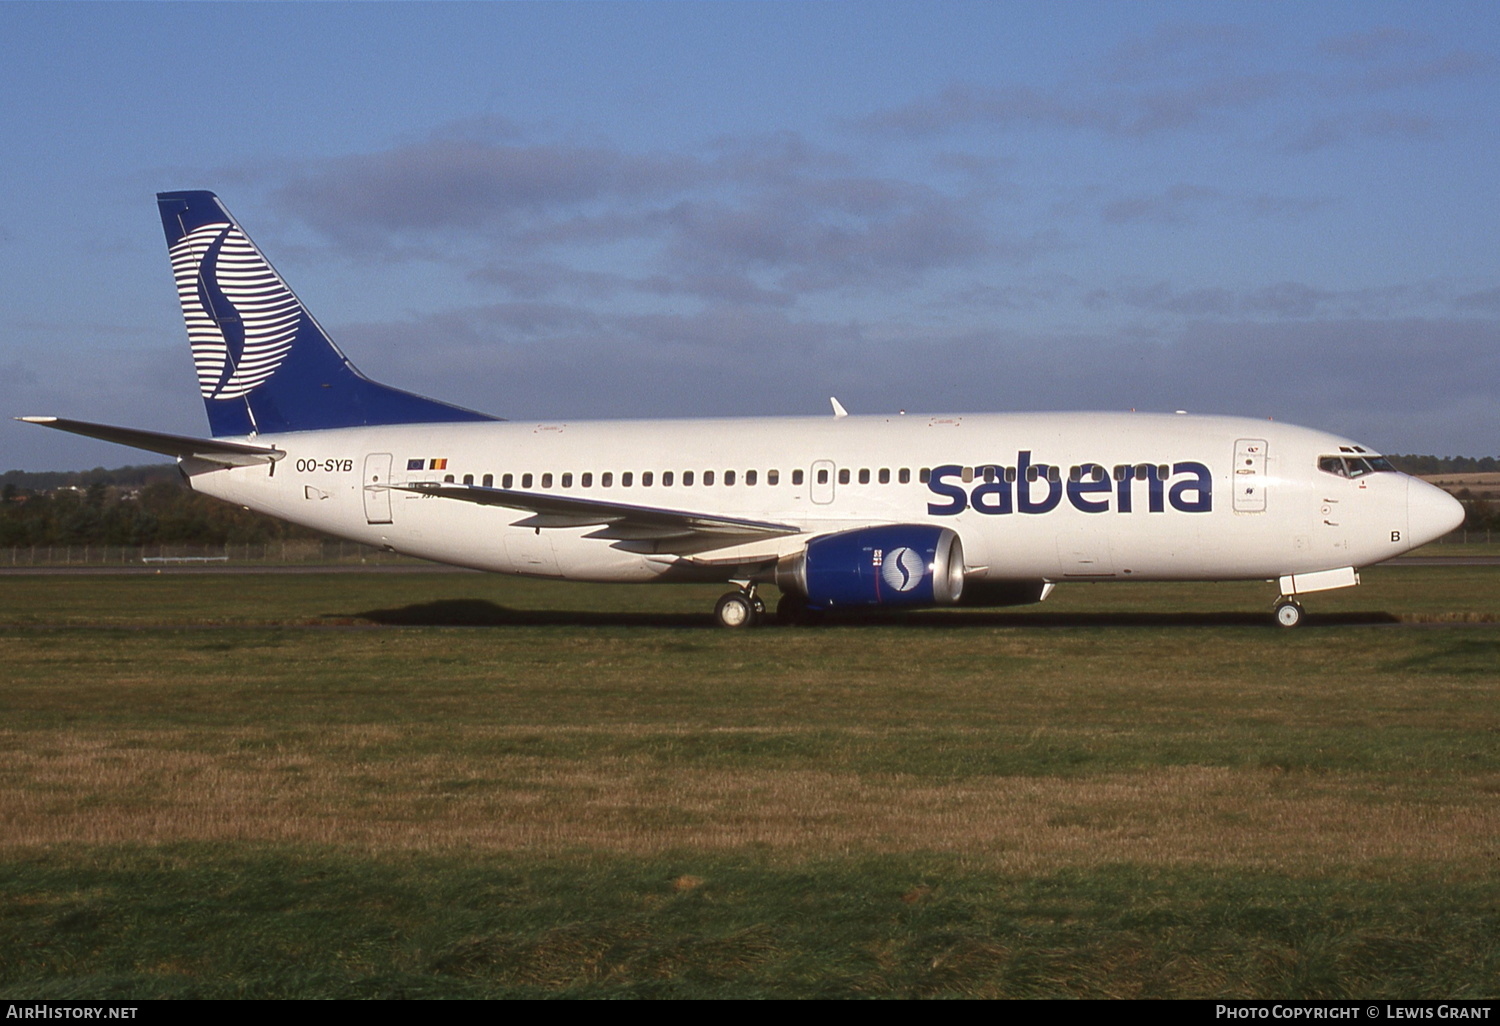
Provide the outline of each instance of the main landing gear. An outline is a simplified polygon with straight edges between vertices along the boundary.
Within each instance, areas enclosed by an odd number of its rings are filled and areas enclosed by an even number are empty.
[[[721,626],[729,628],[744,628],[753,626],[765,615],[765,606],[763,601],[757,597],[755,583],[744,585],[741,590],[727,593],[717,601],[715,609],[715,618]]]
[[[1293,598],[1282,596],[1277,601],[1275,608],[1275,617],[1278,625],[1285,628],[1293,628],[1301,624],[1304,616],[1304,612],[1300,604]]]

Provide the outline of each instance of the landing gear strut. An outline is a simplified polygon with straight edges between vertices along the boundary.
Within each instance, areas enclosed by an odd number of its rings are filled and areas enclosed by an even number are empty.
[[[715,611],[716,620],[721,626],[729,628],[744,628],[756,625],[765,614],[764,602],[756,596],[756,585],[752,583],[744,586],[741,590],[728,593],[720,597],[716,604]]]
[[[1278,625],[1287,628],[1292,628],[1297,626],[1302,622],[1304,614],[1303,610],[1299,603],[1294,599],[1282,596],[1277,601],[1275,608],[1275,617]]]

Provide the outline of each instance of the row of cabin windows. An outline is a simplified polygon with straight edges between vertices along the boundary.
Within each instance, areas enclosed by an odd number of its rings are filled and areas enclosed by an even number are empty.
[[[700,478],[691,470],[680,473],[680,484],[691,488],[700,479],[703,486],[712,486],[720,479],[725,487],[741,482],[746,486],[756,486],[760,480],[759,471],[752,469],[739,474],[733,470],[724,471],[721,478],[714,470],[703,471]],[[987,483],[1003,480],[1011,484],[1017,480],[1018,468],[991,465],[961,467],[960,478],[965,484],[980,479]],[[1142,480],[1155,476],[1159,481],[1169,478],[1169,465],[1114,465],[1111,475],[1115,481]],[[575,476],[572,472],[535,474],[528,472],[519,475],[519,488],[552,489],[555,479],[562,489],[574,488]],[[869,484],[873,480],[881,484],[912,482],[912,471],[908,468],[873,470],[861,467],[857,472],[858,484]],[[1068,480],[1105,481],[1106,469],[1098,463],[1069,467]],[[1049,482],[1061,481],[1061,470],[1058,466],[1037,464],[1026,467],[1025,479],[1031,483],[1045,478]],[[618,475],[619,487],[630,488],[637,484],[637,474],[626,470]],[[652,487],[658,483],[658,476],[652,470],[639,473],[639,486]],[[577,486],[588,489],[595,486],[596,476],[591,471],[577,475]],[[617,483],[614,472],[602,472],[597,477],[598,487],[611,488]],[[848,467],[837,469],[837,484],[849,485],[856,475]],[[672,470],[659,474],[660,487],[673,487],[679,479]],[[507,490],[516,487],[517,475],[505,472],[500,478],[500,487]],[[817,470],[814,476],[818,485],[830,484],[830,470],[825,467]],[[780,471],[772,469],[765,472],[765,485],[774,486],[780,484]],[[804,470],[797,469],[791,472],[791,482],[795,487],[805,484]],[[921,468],[917,473],[918,482],[926,485],[931,479],[931,468]],[[480,486],[487,488],[495,487],[495,474],[484,474]],[[475,475],[466,473],[463,478],[464,485],[474,485]],[[444,482],[453,483],[454,475],[447,475]]]
[[[699,474],[691,470],[680,473],[680,485],[690,487],[701,481],[702,486],[711,486],[720,480],[724,486],[743,485],[754,486],[760,483],[761,477],[759,470],[750,469],[740,473],[734,470],[725,470],[721,476],[711,469]],[[576,476],[569,471],[556,475],[548,471],[538,475],[528,472],[519,475],[519,487],[523,489],[538,487],[545,489],[552,488],[555,480],[562,489],[573,488]],[[618,474],[618,486],[628,488],[637,485],[637,474],[628,471]],[[672,487],[679,482],[679,477],[674,471],[664,471],[659,476],[660,487]],[[658,484],[658,475],[650,471],[640,472],[638,484],[642,487],[651,487]],[[615,487],[616,475],[612,472],[602,472],[597,477],[598,486],[604,488]],[[593,488],[596,482],[596,474],[585,472],[577,476],[578,487]],[[500,488],[510,489],[516,486],[517,474],[507,473],[500,476]],[[764,472],[765,485],[772,486],[780,484],[781,476],[778,469]],[[804,485],[806,477],[804,469],[791,471],[790,481],[795,486]],[[818,484],[829,484],[830,476],[828,469],[820,468],[815,475]],[[910,483],[912,471],[902,467],[896,474],[900,483]],[[881,484],[890,483],[893,471],[883,468],[877,472]],[[849,484],[851,471],[845,469],[838,472],[839,484]],[[481,480],[482,487],[494,487],[494,474],[484,474]],[[859,472],[860,483],[868,483],[871,479],[871,471],[866,469]],[[474,474],[465,474],[462,481],[466,485],[474,485]],[[930,471],[922,469],[920,478],[924,483],[929,479]],[[454,483],[453,474],[445,478],[446,483]]]

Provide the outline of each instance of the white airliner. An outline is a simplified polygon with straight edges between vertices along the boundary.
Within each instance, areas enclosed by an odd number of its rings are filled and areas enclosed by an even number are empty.
[[[1117,413],[848,416],[836,400],[826,417],[600,422],[510,422],[375,383],[353,368],[212,192],[160,193],[158,202],[212,438],[199,439],[49,417],[23,420],[173,456],[193,489],[320,531],[434,561],[508,574],[597,582],[723,581],[737,586],[717,602],[716,619],[731,628],[754,624],[764,613],[757,586],[773,583],[783,595],[777,614],[800,620],[837,607],[1018,604],[1043,600],[1058,582],[1116,580],[1274,580],[1280,584],[1274,619],[1289,628],[1302,620],[1299,595],[1358,584],[1358,569],[1409,551],[1450,531],[1464,518],[1460,503],[1350,440],[1306,428],[1243,418]]]

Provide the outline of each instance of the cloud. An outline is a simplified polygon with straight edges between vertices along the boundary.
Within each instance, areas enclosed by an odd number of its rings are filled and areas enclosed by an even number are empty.
[[[935,94],[872,113],[857,124],[867,132],[917,137],[970,127],[1068,129],[1115,137],[1144,137],[1201,127],[1219,113],[1253,107],[1286,94],[1297,76],[1281,70],[1255,66],[1264,59],[1254,34],[1235,26],[1186,24],[1165,26],[1148,35],[1124,43],[1093,63],[1089,70],[1046,86],[1016,83],[986,85],[957,80]]]
[[[1281,133],[1284,140],[1280,148],[1286,153],[1305,154],[1357,140],[1417,141],[1437,138],[1441,135],[1437,119],[1421,113],[1389,110],[1364,112],[1344,112],[1320,118]]]
[[[1381,27],[1375,29],[1329,37],[1318,43],[1317,51],[1342,63],[1346,69],[1339,78],[1342,87],[1353,92],[1375,93],[1426,86],[1447,81],[1456,81],[1493,71],[1497,64],[1493,56],[1460,46],[1439,52],[1437,40],[1424,33],[1398,27]]]
[[[1500,286],[1459,296],[1455,300],[1455,304],[1460,310],[1477,311],[1496,314],[1500,314]]]
[[[1140,195],[1122,198],[1106,204],[1100,213],[1107,223],[1118,224],[1144,222],[1165,225],[1177,225],[1191,222],[1195,211],[1205,203],[1220,200],[1221,194],[1216,190],[1185,184],[1177,184],[1156,195]]]
[[[1428,48],[1432,45],[1432,37],[1409,29],[1387,26],[1377,28],[1327,37],[1319,41],[1316,48],[1323,54],[1358,62],[1368,62],[1403,57],[1412,52]]]
[[[773,306],[794,302],[796,296],[862,284],[873,287],[913,284],[930,271],[982,256],[990,249],[981,196],[957,195],[890,175],[856,174],[850,158],[809,144],[794,132],[753,139],[720,139],[692,154],[639,153],[604,144],[589,146],[518,141],[508,126],[499,139],[474,138],[472,133],[442,130],[423,141],[336,159],[302,170],[274,193],[282,208],[352,255],[446,260],[465,252],[478,264],[468,280],[524,299],[570,294],[692,295],[708,301]],[[579,253],[591,254],[594,268],[566,271]]]
[[[306,171],[278,189],[276,197],[282,207],[335,240],[366,240],[372,233],[411,234],[472,230],[523,221],[544,211],[573,208],[602,199],[632,199],[664,195],[704,179],[708,170],[691,157],[669,154],[631,154],[611,147],[558,144],[523,145],[454,138],[442,133],[426,141],[379,152],[335,158]]]
[[[1141,139],[1194,131],[1223,131],[1254,123],[1236,115],[1278,111],[1293,125],[1279,133],[1281,151],[1303,153],[1359,139],[1420,139],[1436,135],[1441,120],[1423,109],[1357,109],[1368,98],[1493,74],[1497,64],[1494,56],[1463,47],[1440,50],[1429,36],[1401,29],[1381,29],[1330,37],[1314,44],[1312,55],[1269,44],[1254,31],[1231,25],[1170,24],[1121,45],[1050,83],[954,81],[937,92],[868,114],[856,126],[873,135],[915,138],[966,130],[1066,130],[1109,138]],[[1311,96],[1325,109],[1342,101],[1356,106],[1308,119],[1302,114]]]
[[[1179,182],[1158,193],[1125,196],[1104,204],[1100,213],[1106,224],[1125,224],[1144,223],[1169,226],[1178,226],[1197,222],[1205,211],[1254,219],[1297,219],[1327,206],[1330,201],[1322,198],[1303,198],[1260,194],[1245,196],[1231,196],[1220,190]]]
[[[1421,314],[1446,312],[1456,309],[1500,312],[1500,301],[1487,292],[1454,297],[1453,284],[1436,279],[1428,282],[1345,290],[1326,289],[1299,282],[1284,281],[1245,289],[1214,287],[1182,287],[1165,281],[1092,289],[1084,298],[1092,309],[1103,310],[1120,307],[1186,318],[1219,318],[1261,321],[1310,320],[1372,320],[1384,318],[1408,318]]]
[[[935,95],[872,114],[861,120],[858,125],[870,131],[895,133],[910,136],[930,135],[969,125],[1005,128],[1019,125],[1087,129],[1109,133],[1119,131],[1119,115],[1102,104],[1072,101],[1025,86],[983,87],[973,83],[955,82]]]
[[[1100,62],[1100,78],[1113,82],[1137,82],[1176,79],[1215,73],[1239,63],[1243,57],[1254,55],[1260,43],[1258,33],[1239,25],[1194,23],[1164,23],[1150,33],[1125,40],[1107,53]]]

